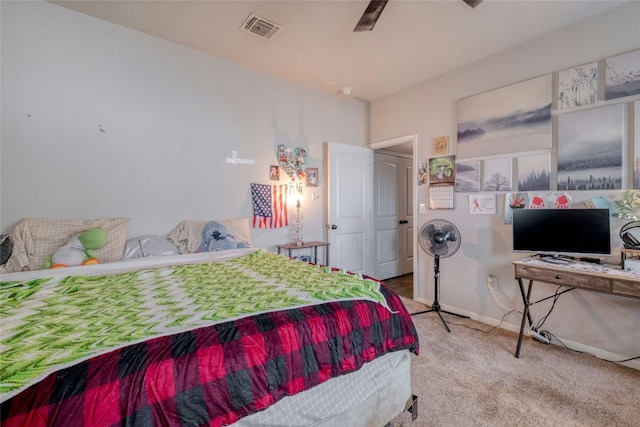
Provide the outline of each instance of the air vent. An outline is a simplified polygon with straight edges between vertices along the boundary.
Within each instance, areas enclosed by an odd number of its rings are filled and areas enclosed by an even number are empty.
[[[257,15],[252,13],[244,22],[240,29],[264,39],[270,41],[283,29],[283,27],[273,22],[267,20]]]

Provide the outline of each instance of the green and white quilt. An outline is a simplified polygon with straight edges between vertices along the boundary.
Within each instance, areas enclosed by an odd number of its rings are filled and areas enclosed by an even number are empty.
[[[191,264],[171,265],[95,275],[65,275],[54,269],[48,276],[14,281],[15,274],[0,284],[0,401],[4,401],[26,387],[58,369],[132,343],[273,310],[311,305],[334,300],[366,299],[387,306],[377,282],[344,272],[311,265],[258,249],[248,254],[215,262],[209,260]]]

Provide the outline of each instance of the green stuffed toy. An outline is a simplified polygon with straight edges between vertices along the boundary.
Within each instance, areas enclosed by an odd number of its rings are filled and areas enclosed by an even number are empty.
[[[44,269],[93,264],[99,264],[97,257],[97,250],[107,245],[108,239],[106,232],[101,228],[93,228],[84,231],[73,236],[66,244],[62,246],[46,259],[42,267]]]

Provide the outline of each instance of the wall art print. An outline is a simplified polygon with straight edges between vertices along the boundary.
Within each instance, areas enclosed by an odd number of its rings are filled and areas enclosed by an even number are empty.
[[[298,147],[290,147],[282,144],[278,146],[278,161],[281,168],[290,178],[292,181],[305,179],[306,176],[305,172],[307,165],[307,153],[305,149]]]
[[[607,100],[634,95],[640,94],[640,49],[634,51],[628,52],[605,60],[605,99]]]
[[[496,158],[494,159],[488,159],[484,161],[484,191],[510,191],[512,188],[512,158]]]
[[[550,159],[550,154],[542,154],[538,155],[517,157],[517,165],[518,187],[518,191],[538,191],[551,190]]]
[[[445,157],[440,157],[429,159],[429,183],[455,183],[455,156],[447,156]]]
[[[436,156],[449,154],[449,136],[441,136],[433,139],[432,144],[432,154]]]
[[[496,214],[496,194],[468,194],[469,204],[469,214],[474,215],[491,215]]]
[[[481,176],[481,162],[479,161],[461,162],[456,162],[456,169],[455,192],[480,192]]]
[[[427,182],[427,163],[420,163],[419,166],[418,171],[418,175],[417,184],[420,185],[425,185]]]
[[[634,139],[633,170],[634,182],[633,189],[640,189],[640,101],[635,101],[634,106]]]
[[[551,148],[551,105],[552,93],[551,74],[462,99],[457,102],[457,146],[456,157],[461,158],[476,157]]]
[[[558,109],[594,104],[597,100],[598,76],[598,62],[594,62],[558,72]]]
[[[529,198],[528,193],[505,193],[504,224],[512,224],[513,220],[513,209],[524,209],[529,203]]]
[[[569,194],[561,192],[562,193],[531,193],[528,195],[529,203],[529,209],[569,209],[572,205],[572,199]]]
[[[624,104],[615,104],[607,106],[558,115],[558,162],[557,187],[558,191],[581,190],[609,190],[622,188],[623,164]]]

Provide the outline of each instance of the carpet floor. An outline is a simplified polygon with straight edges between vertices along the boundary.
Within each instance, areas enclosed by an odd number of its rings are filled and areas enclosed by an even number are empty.
[[[525,336],[520,359],[514,357],[517,341],[517,333],[497,328],[485,333],[471,328],[488,331],[492,326],[442,313],[452,332],[447,333],[436,312],[413,316],[420,340],[420,356],[412,355],[412,391],[419,398],[417,419],[411,422],[411,414],[405,411],[392,421],[392,427],[454,426],[458,427],[475,426],[576,426],[609,426],[640,427],[640,371],[553,345],[544,345]],[[403,298],[408,310],[413,313],[423,310],[427,307],[415,301]]]

